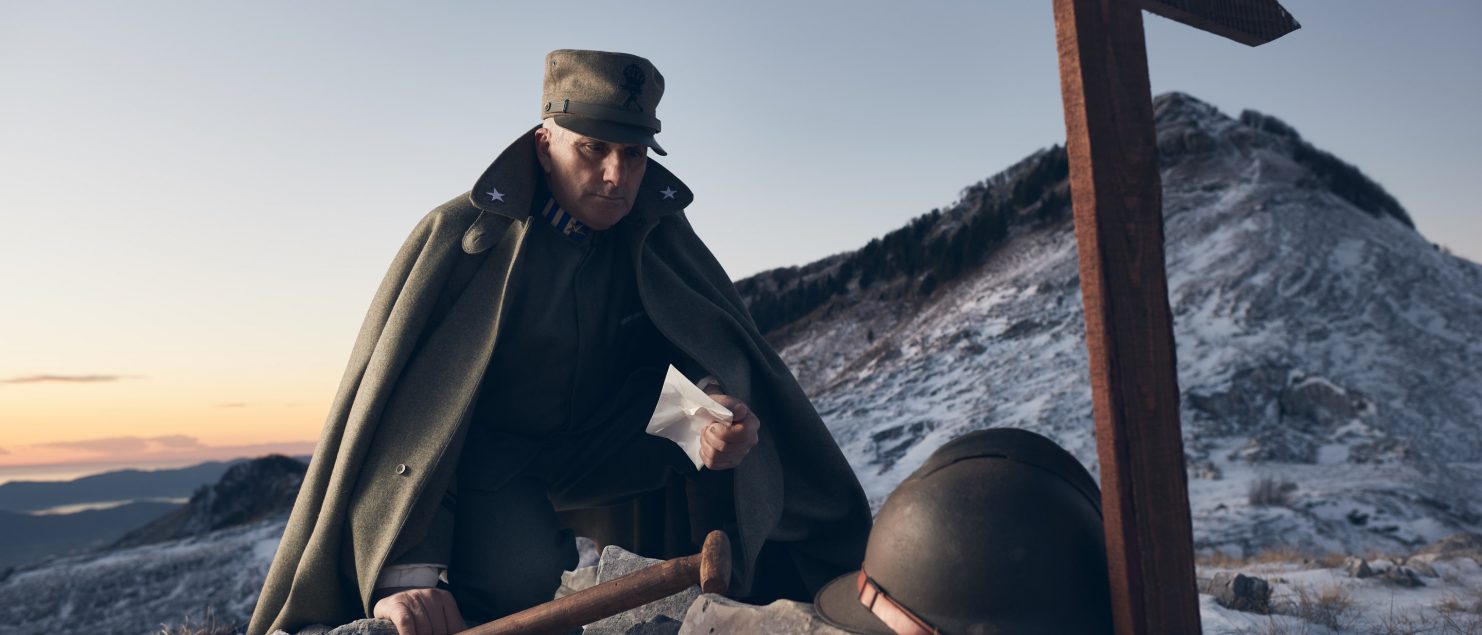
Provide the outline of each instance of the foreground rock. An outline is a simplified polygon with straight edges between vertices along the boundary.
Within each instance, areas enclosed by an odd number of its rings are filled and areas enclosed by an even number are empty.
[[[680,623],[691,605],[700,594],[698,586],[693,586],[680,593],[588,625],[583,630],[584,635],[672,635],[679,631]],[[555,594],[555,599],[621,577],[661,561],[640,556],[614,546],[603,549],[597,565],[566,572],[562,576],[562,585]],[[298,631],[295,635],[397,635],[397,630],[390,621],[378,619],[366,619],[335,627],[314,625]],[[282,631],[276,631],[273,635],[289,635]]]
[[[812,604],[783,600],[779,600],[765,606],[754,606],[713,594],[704,594],[692,603],[678,631],[679,635],[711,635],[721,633],[767,633],[773,635],[848,635],[848,631],[843,631],[828,624],[819,617]]]
[[[1234,610],[1260,614],[1266,614],[1270,612],[1271,585],[1262,578],[1230,572],[1220,572],[1206,582],[1201,583],[1199,591],[1212,595],[1220,606]]]

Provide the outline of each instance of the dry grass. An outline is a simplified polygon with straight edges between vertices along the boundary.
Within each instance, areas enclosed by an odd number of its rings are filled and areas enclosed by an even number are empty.
[[[1284,613],[1333,631],[1344,631],[1355,625],[1359,616],[1359,612],[1349,591],[1341,585],[1330,585],[1319,589],[1300,586],[1294,588],[1295,596],[1286,603],[1275,607],[1273,612]]]
[[[1318,553],[1292,546],[1283,545],[1261,551],[1248,556],[1237,556],[1218,551],[1201,554],[1196,558],[1196,564],[1201,566],[1223,568],[1238,568],[1256,564],[1270,564],[1297,563],[1316,568],[1335,568],[1343,565],[1345,558],[1344,554],[1333,552]]]
[[[1482,635],[1482,617],[1467,613],[1431,613],[1416,611],[1415,612],[1393,613],[1380,617],[1367,631],[1370,635]]]
[[[161,624],[161,629],[157,635],[233,635],[245,631],[246,625],[233,622],[219,622],[213,610],[208,607],[202,620],[198,622],[191,616],[187,616],[183,622],[178,624]]]
[[[1482,591],[1473,591],[1470,596],[1453,594],[1449,594],[1441,599],[1434,607],[1440,614],[1471,614],[1482,616]]]
[[[1264,623],[1232,630],[1227,629],[1219,631],[1211,635],[1314,635],[1311,626],[1305,623],[1291,624],[1284,623],[1274,618],[1269,618]]]

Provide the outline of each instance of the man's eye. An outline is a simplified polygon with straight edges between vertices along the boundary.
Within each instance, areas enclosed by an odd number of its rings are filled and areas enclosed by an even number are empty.
[[[588,151],[593,152],[597,152],[599,153],[605,150],[604,144],[596,143],[589,143],[584,146]]]
[[[625,150],[626,157],[634,158],[638,158],[645,155],[644,148],[640,147],[631,147]]]

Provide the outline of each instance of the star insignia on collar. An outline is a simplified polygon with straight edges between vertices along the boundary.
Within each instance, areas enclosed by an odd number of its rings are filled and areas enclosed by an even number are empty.
[[[677,191],[670,187],[666,187],[666,189],[660,191],[660,193],[663,197],[663,199],[674,199]]]
[[[498,191],[496,187],[491,189],[493,190],[485,193],[491,198],[491,201],[498,202],[504,202],[505,194]]]

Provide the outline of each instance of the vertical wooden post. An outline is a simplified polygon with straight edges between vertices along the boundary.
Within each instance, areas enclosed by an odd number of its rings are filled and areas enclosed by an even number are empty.
[[[1076,232],[1087,336],[1114,618],[1118,635],[1180,635],[1200,632],[1185,465],[1180,427],[1175,354],[1164,261],[1160,179],[1140,4],[1134,0],[1053,0]]]

